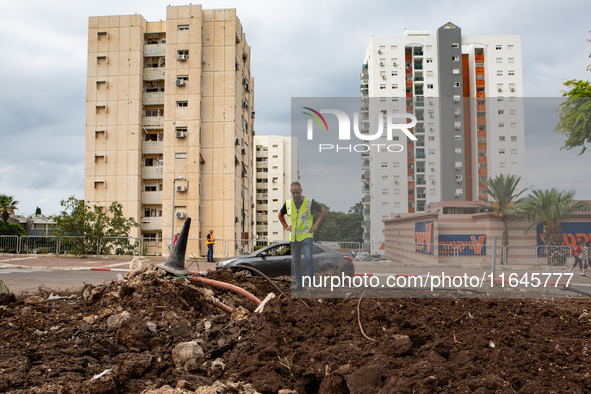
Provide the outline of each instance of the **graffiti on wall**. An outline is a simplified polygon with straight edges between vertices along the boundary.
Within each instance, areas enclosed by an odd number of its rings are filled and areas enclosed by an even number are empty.
[[[415,222],[415,231],[414,235],[415,241],[415,251],[418,253],[433,255],[434,254],[433,241],[433,221],[425,221],[423,222]]]
[[[439,235],[438,239],[439,247],[439,255],[455,255],[457,249],[457,255],[462,256],[486,256],[486,235],[480,234],[461,234],[459,235]]]

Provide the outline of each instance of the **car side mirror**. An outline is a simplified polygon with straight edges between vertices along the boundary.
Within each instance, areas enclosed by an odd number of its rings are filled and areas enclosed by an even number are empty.
[[[260,257],[263,257],[264,258],[268,256],[268,253],[265,251],[261,252],[257,255]]]

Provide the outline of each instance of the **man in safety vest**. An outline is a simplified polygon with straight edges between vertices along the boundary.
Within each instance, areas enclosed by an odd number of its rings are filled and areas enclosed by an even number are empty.
[[[302,196],[302,189],[299,182],[293,182],[290,187],[292,198],[284,204],[278,215],[280,221],[285,229],[291,233],[290,237],[292,260],[292,271],[294,272],[296,283],[292,289],[298,292],[302,287],[301,256],[303,251],[306,264],[308,277],[313,278],[314,274],[313,249],[313,235],[326,214],[326,210],[317,202],[312,199]],[[284,217],[288,216],[290,220],[289,226]]]
[[[213,231],[211,228],[208,233],[207,236],[206,242],[208,251],[207,252],[207,261],[209,262],[213,262],[213,247],[215,243],[215,240],[213,236]]]

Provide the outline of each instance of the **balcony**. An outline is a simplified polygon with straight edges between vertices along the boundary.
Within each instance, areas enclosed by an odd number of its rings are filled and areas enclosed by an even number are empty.
[[[487,169],[478,169],[478,176],[486,177],[487,175]]]
[[[152,44],[148,45],[144,45],[144,57],[160,57],[165,56],[165,52],[166,46],[165,44]]]
[[[425,146],[425,142],[422,140],[417,140],[416,142],[416,146],[419,147],[423,147]]]
[[[405,82],[406,85],[404,86],[408,87],[412,87],[412,83],[413,84],[412,80],[408,79]]]
[[[162,191],[150,191],[148,192],[145,191],[141,192],[141,200],[142,204],[147,205],[161,205],[162,203]]]
[[[417,194],[417,199],[426,199],[426,194]]]
[[[268,222],[268,215],[262,215],[257,214],[256,217],[256,221],[259,222]]]
[[[163,166],[151,166],[145,167],[146,166],[142,167],[142,179],[162,179],[163,177]]]
[[[417,173],[424,173],[425,171],[425,167],[417,167]]]
[[[475,61],[478,62],[484,62],[484,54],[475,54]]]
[[[144,68],[143,75],[143,80],[146,81],[164,80],[165,72],[165,68],[161,67],[159,68]]]
[[[477,131],[477,137],[480,138],[486,138],[487,134],[486,135],[486,131],[485,129],[481,129]]]
[[[142,154],[163,154],[163,142],[161,141],[142,141]]]
[[[416,133],[423,133],[425,132],[425,128],[416,128],[414,129]]]
[[[164,92],[146,92],[144,93],[143,94],[143,105],[164,105]]]
[[[423,56],[423,51],[414,51],[413,54],[413,56]]]
[[[484,75],[484,67],[476,67],[475,70],[475,74],[478,75]]]
[[[486,125],[486,117],[477,117],[477,125],[481,126],[482,125]]]
[[[162,230],[162,218],[160,217],[142,217],[140,223],[141,230]]]
[[[162,128],[164,125],[164,117],[162,116],[145,116],[143,117],[142,118],[142,125],[146,127],[155,127]]]
[[[268,161],[257,161],[256,163],[256,167],[257,169],[264,168],[268,168]]]
[[[486,112],[486,105],[484,104],[477,104],[476,108],[477,112]]]
[[[424,77],[422,76],[415,76],[414,79],[415,83],[416,82],[424,81]]]
[[[415,90],[415,94],[418,95],[423,95],[424,93],[424,91],[422,90]]]
[[[414,69],[417,70],[421,70],[423,69],[423,65],[419,64],[414,64]]]
[[[259,200],[268,200],[268,193],[256,193],[256,199]],[[258,209],[258,206],[257,207]]]
[[[483,91],[479,91],[477,92],[476,93],[476,97],[479,98],[485,98],[486,96],[485,97],[485,92]]]
[[[256,227],[256,231],[259,232],[268,232],[268,225],[258,225],[257,223]]]
[[[409,55],[405,55],[405,62],[410,63],[412,60],[412,55],[408,54]]]
[[[365,204],[369,204],[371,201],[371,197],[370,195],[366,195],[362,198],[362,202]]]
[[[422,179],[417,179],[416,184],[419,185],[426,185],[426,180]]]
[[[485,80],[483,79],[476,79],[476,87],[485,87]]]
[[[421,154],[417,153],[416,158],[419,159],[425,159],[426,157],[427,156],[423,153]]]
[[[477,145],[477,149],[480,151],[486,151],[487,149],[487,144],[485,143],[478,143]]]

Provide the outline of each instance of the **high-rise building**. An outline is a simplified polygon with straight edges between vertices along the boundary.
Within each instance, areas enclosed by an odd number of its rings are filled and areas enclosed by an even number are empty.
[[[438,29],[435,36],[426,31],[405,31],[404,36],[394,37],[372,37],[368,46],[361,74],[362,111],[361,118],[364,133],[371,135],[380,121],[386,123],[393,115],[400,122],[410,122],[404,114],[414,114],[418,123],[410,130],[416,141],[401,133],[394,136],[392,141],[400,146],[401,152],[393,153],[385,150],[364,152],[362,158],[362,177],[364,197],[364,241],[378,243],[383,241],[384,219],[389,219],[392,213],[424,212],[426,204],[442,201],[473,201],[487,197],[481,183],[487,179],[504,173],[525,177],[523,95],[521,53],[521,40],[519,36],[462,36],[460,28],[452,23],[448,23]]]
[[[89,18],[85,182],[85,199],[88,203],[106,206],[115,200],[122,204],[125,216],[135,218],[140,225],[132,235],[163,241],[159,252],[167,255],[173,234],[179,232],[186,218],[193,218],[189,238],[204,238],[211,228],[218,239],[252,239],[252,196],[253,126],[254,120],[253,97],[254,82],[250,72],[250,50],[235,9],[204,10],[200,5],[166,7],[166,21],[148,22],[140,15],[101,16]],[[189,243],[187,253],[204,254],[205,242]],[[236,242],[233,246],[238,251],[240,243]]]
[[[289,240],[290,233],[285,230],[279,221],[278,216],[280,210],[285,201],[291,198],[290,187],[291,183],[299,180],[298,157],[298,148],[297,139],[293,137],[262,135],[255,135],[255,142],[256,149],[255,158],[256,176],[255,197],[256,205],[255,228],[254,232],[258,240],[265,240],[274,241]]]

